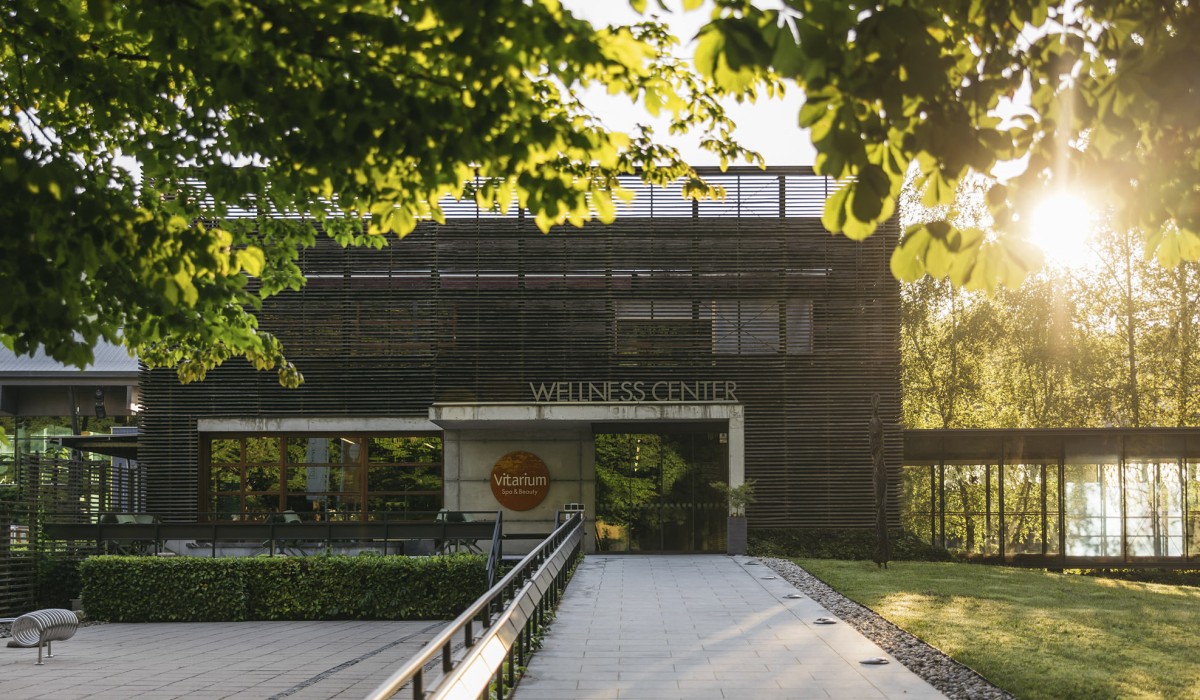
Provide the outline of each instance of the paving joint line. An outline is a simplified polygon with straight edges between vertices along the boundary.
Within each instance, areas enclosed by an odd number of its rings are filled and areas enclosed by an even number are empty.
[[[305,680],[271,697],[267,700],[280,700],[312,686],[337,673],[398,645],[446,624],[442,621],[431,624],[427,627],[412,633],[406,636],[388,643],[380,647],[337,665]]]

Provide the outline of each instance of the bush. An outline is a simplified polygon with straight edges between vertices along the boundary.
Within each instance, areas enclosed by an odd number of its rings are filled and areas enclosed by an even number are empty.
[[[486,590],[486,562],[482,556],[460,555],[447,557],[357,557],[339,556],[224,558],[98,556],[87,559],[81,565],[84,604],[89,618],[125,622],[189,621],[381,619],[387,620],[448,619],[456,616]]]
[[[750,529],[748,540],[748,553],[755,556],[853,560],[872,560],[876,536],[872,529],[796,528],[791,529]],[[934,561],[949,561],[952,557],[946,550],[930,545],[911,533],[893,530],[889,535],[893,560]]]
[[[79,570],[80,560],[59,555],[40,554],[36,557],[37,579],[37,608],[70,608],[71,599],[80,597],[82,583]]]
[[[86,559],[80,565],[85,610],[91,619],[122,622],[191,621],[236,621],[246,619],[246,593],[242,568],[235,559],[206,559],[186,557],[169,558],[122,556],[98,556]]]

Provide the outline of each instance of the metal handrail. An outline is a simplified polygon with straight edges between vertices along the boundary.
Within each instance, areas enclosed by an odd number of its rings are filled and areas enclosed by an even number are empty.
[[[455,697],[477,697],[483,694],[493,680],[499,681],[499,696],[503,697],[503,687],[515,685],[515,667],[524,663],[525,656],[530,652],[533,634],[544,621],[547,605],[556,605],[560,588],[564,585],[569,564],[583,547],[583,515],[573,512],[570,517],[497,583],[441,631],[414,656],[367,696],[367,700],[383,700],[391,697],[411,681],[413,700],[425,700],[424,667],[440,654],[444,676],[432,692],[435,697],[442,697],[452,692]],[[453,641],[461,631],[467,652],[456,664],[452,658]],[[489,628],[476,639],[473,631],[476,620]],[[507,684],[503,676],[505,660],[509,662]]]
[[[502,559],[503,525],[503,511],[496,511],[495,527],[486,565],[488,576],[488,585],[489,589],[494,585],[496,576]]]

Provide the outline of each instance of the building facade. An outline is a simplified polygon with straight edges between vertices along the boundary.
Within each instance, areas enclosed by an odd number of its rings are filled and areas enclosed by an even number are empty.
[[[451,206],[445,224],[427,223],[381,250],[344,249],[327,238],[300,254],[308,285],[269,300],[260,314],[262,327],[278,335],[306,380],[300,389],[285,389],[241,361],[226,363],[201,383],[181,386],[171,370],[143,370],[140,460],[149,473],[147,510],[169,520],[254,518],[287,510],[312,519],[371,519],[440,511],[503,511],[508,529],[543,533],[564,504],[577,504],[596,520],[594,546],[612,550],[723,551],[726,511],[715,482],[756,481],[757,500],[748,511],[750,527],[871,527],[875,512],[868,431],[873,394],[880,394],[892,483],[899,484],[898,287],[887,265],[898,235],[894,221],[861,244],[827,233],[819,213],[834,184],[804,168],[708,173],[729,191],[725,201],[692,203],[674,189],[631,185],[639,196],[614,222],[540,233],[529,218]],[[893,497],[888,514],[898,524],[900,511]]]

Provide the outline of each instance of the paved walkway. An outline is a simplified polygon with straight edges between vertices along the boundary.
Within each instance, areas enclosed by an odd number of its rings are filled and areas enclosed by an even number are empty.
[[[185,698],[200,700],[362,698],[421,648],[446,623],[440,622],[268,622],[108,624],[81,628],[71,640],[54,643],[55,657],[36,667],[36,649],[9,649],[0,639],[0,699],[9,700],[53,699],[57,700],[138,698],[158,700]]]
[[[772,700],[779,698],[942,698],[940,693],[887,655],[847,624],[815,625],[814,618],[833,616],[809,598],[784,599],[797,590],[782,579],[765,580],[775,572],[744,557],[667,555],[589,555],[578,569],[559,608],[558,615],[517,689],[516,700],[605,698],[682,699],[733,698]],[[858,662],[869,657],[889,657],[890,665],[866,666]]]

